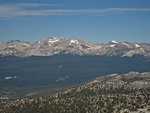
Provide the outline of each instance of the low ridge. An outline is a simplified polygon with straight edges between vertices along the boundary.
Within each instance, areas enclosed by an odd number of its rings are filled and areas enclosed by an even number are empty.
[[[5,113],[28,113],[43,113],[41,112],[48,113],[129,113],[127,112],[137,113],[144,112],[149,113],[150,111],[150,72],[141,73],[135,72],[128,72],[130,73],[122,74],[113,74],[105,76],[99,77],[90,81],[69,89],[60,92],[53,95],[31,99],[25,99],[17,100],[6,105],[0,108],[0,112]]]

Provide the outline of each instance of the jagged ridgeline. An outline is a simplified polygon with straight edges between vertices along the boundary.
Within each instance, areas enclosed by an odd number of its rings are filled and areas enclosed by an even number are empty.
[[[132,112],[136,113],[141,112],[149,113],[150,111],[150,73],[148,72],[142,73],[134,72],[130,72],[126,74],[113,74],[100,77],[97,77],[97,78],[77,86],[72,88],[67,89],[58,93],[53,94],[53,95],[31,99],[25,98],[27,99],[19,99],[13,102],[12,102],[0,107],[0,112],[3,113],[127,113]]]
[[[123,56],[121,57],[127,56],[131,57],[132,56],[138,54],[136,55],[141,55],[145,56],[150,57],[150,44],[142,43],[138,43],[122,42],[112,41],[108,43],[104,44],[95,44],[91,43],[81,40],[71,40],[67,38],[66,38],[49,37],[42,41],[38,41],[34,43],[27,42],[23,41],[19,41],[17,40],[5,42],[0,42],[0,55],[5,56],[17,56],[21,57],[34,56],[49,56],[59,54],[63,54],[82,55],[86,55],[111,56]]]

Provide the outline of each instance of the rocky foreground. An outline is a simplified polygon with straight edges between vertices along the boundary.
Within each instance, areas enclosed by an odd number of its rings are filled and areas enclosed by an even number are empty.
[[[13,102],[12,102],[0,107],[0,113],[142,113],[149,113],[150,111],[150,72],[141,73],[135,72],[130,72],[126,74],[113,74],[100,77],[97,78],[77,86],[57,93],[49,96],[35,98],[33,99],[24,98],[26,99],[19,99]]]

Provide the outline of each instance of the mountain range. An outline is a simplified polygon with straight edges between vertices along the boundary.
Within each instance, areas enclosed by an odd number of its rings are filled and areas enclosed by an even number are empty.
[[[144,43],[138,43],[122,42],[112,41],[105,44],[104,43],[100,44],[95,44],[80,40],[71,40],[67,38],[59,37],[49,37],[42,41],[38,41],[34,43],[26,42],[24,41],[14,40],[6,42],[0,42],[0,55],[3,56],[17,56],[21,57],[36,56],[50,56],[60,54],[61,54],[82,55],[80,56],[88,55],[107,56],[119,56],[123,57],[126,56],[130,57],[134,55],[142,55],[146,57],[150,57],[150,44]]]
[[[150,73],[150,44],[144,43],[136,43],[112,41],[104,44],[95,44],[80,40],[71,40],[67,38],[48,37],[45,40],[32,43],[24,41],[14,40],[6,42],[0,42],[0,112],[8,113],[10,112],[21,113],[25,112],[32,113],[38,113],[42,112],[46,113],[50,111],[53,113],[69,112],[67,113],[76,112],[82,113],[86,111],[90,113],[96,112],[105,113],[116,113],[142,109],[148,112],[150,103],[149,100],[150,88],[149,79]],[[40,97],[44,95],[49,95],[51,96]]]

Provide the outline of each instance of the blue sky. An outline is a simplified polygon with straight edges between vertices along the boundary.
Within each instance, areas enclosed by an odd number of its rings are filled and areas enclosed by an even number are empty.
[[[123,41],[136,42],[138,43],[143,42],[150,43],[150,0],[0,0],[0,41],[17,40],[21,40],[33,42],[37,41],[42,40],[49,36],[60,37],[66,37],[72,39],[78,39],[87,41],[95,43],[106,43],[112,40]]]

